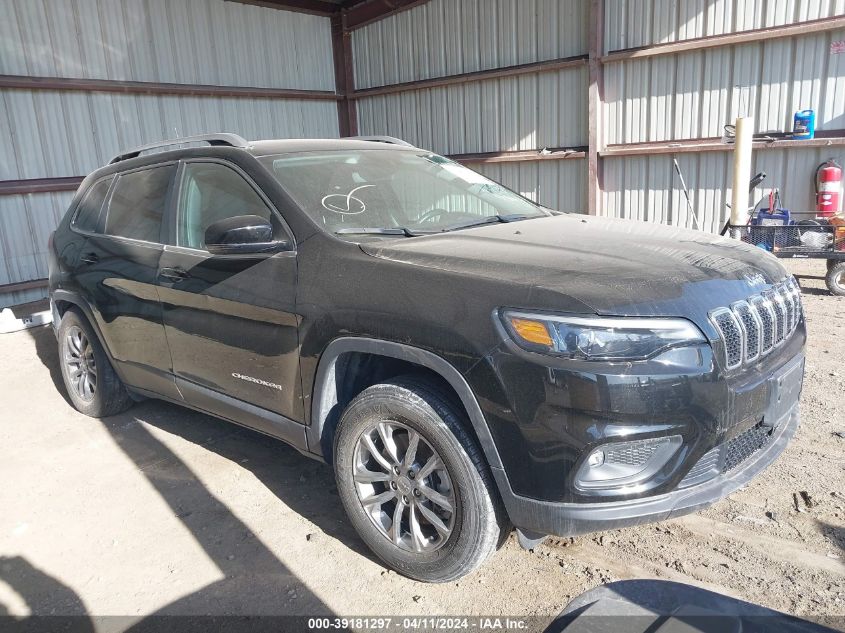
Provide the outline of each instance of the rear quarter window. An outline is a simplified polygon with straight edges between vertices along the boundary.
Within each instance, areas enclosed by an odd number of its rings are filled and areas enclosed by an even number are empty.
[[[96,232],[100,214],[110,186],[114,178],[112,177],[99,181],[90,187],[87,193],[83,197],[77,208],[72,222],[72,226],[79,231],[90,232]]]

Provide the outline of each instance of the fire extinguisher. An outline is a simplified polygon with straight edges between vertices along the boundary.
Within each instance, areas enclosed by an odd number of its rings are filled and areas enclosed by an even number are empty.
[[[841,166],[833,159],[829,159],[817,168],[815,181],[816,191],[816,206],[817,216],[829,218],[837,214],[840,209],[842,170]]]

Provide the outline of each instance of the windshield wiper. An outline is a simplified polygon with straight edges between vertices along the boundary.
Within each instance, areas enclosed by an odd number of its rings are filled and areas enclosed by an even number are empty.
[[[495,223],[508,223],[527,219],[531,217],[543,217],[541,216],[529,216],[518,214],[513,214],[509,215],[498,215],[488,216],[475,220],[459,224],[443,229],[444,232],[458,230]]]
[[[430,234],[430,232],[420,232],[412,231],[405,227],[394,227],[390,228],[386,227],[366,228],[344,228],[336,230],[334,234],[341,235],[392,235],[410,237],[415,237],[424,234]]]

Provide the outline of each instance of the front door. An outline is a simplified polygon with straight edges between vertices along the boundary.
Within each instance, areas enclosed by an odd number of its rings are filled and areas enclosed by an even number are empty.
[[[287,439],[304,419],[299,377],[298,318],[295,312],[296,258],[295,251],[259,256],[213,256],[205,249],[204,234],[209,225],[231,216],[256,215],[269,219],[276,229],[276,237],[285,237],[294,243],[281,217],[247,175],[231,164],[210,160],[186,161],[180,169],[178,203],[172,234],[174,244],[165,247],[159,263],[159,290],[163,305],[164,323],[176,379],[185,400],[191,405]]]

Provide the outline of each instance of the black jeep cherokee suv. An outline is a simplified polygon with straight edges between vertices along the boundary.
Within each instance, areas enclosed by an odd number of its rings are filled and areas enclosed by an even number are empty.
[[[565,536],[679,516],[715,502],[748,481],[778,456],[797,429],[805,334],[798,286],[775,258],[748,244],[666,226],[551,212],[448,159],[393,139],[247,141],[223,133],[134,149],[86,178],[51,241],[50,289],[65,384],[74,406],[93,417],[114,415],[144,396],[175,402],[266,433],[333,465],[343,506],[365,542],[391,567],[418,580],[456,580],[482,563],[515,525],[524,547],[550,533]]]

